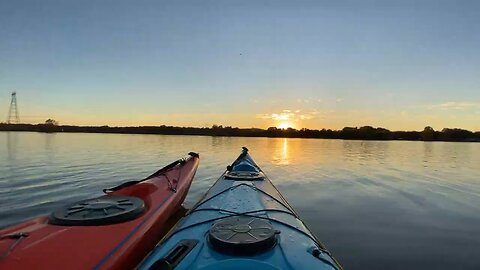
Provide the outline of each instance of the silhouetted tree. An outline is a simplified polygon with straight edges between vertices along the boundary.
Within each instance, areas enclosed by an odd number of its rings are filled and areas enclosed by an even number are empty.
[[[49,132],[73,132],[106,133],[146,134],[185,135],[229,136],[258,137],[285,137],[308,138],[348,139],[359,140],[418,140],[467,141],[476,141],[480,142],[480,132],[472,132],[467,130],[455,128],[446,128],[439,132],[428,126],[422,131],[392,131],[382,128],[376,128],[371,126],[355,127],[346,127],[341,130],[321,129],[323,130],[314,130],[303,128],[299,130],[291,128],[281,129],[274,127],[269,127],[268,129],[248,128],[241,128],[228,126],[214,125],[210,128],[206,127],[199,128],[195,127],[178,127],[162,125],[156,126],[120,127],[98,126],[81,126],[59,125],[58,122],[52,119],[48,119],[45,123],[35,125],[29,124],[12,124],[0,123],[0,131],[26,131]]]
[[[52,119],[47,119],[45,122],[46,125],[50,125],[57,126],[59,124],[56,120]]]
[[[422,140],[426,141],[430,141],[434,140],[435,136],[435,132],[433,128],[429,126],[426,126],[422,132]]]
[[[457,141],[474,140],[475,138],[474,133],[470,131],[462,129],[454,128],[455,129],[445,128],[441,131],[440,139],[448,141]]]

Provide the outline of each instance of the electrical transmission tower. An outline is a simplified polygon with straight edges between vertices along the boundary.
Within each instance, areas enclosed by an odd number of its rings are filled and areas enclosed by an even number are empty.
[[[18,108],[17,105],[16,92],[12,92],[11,97],[11,101],[8,115],[7,122],[9,124],[16,124],[20,123],[19,116]]]

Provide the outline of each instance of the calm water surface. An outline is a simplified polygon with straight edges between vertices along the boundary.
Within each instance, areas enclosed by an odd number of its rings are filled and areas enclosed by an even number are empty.
[[[126,181],[145,177],[162,166],[192,151],[201,153],[200,166],[186,202],[187,207],[196,202],[238,155],[242,146],[249,147],[251,154],[314,232],[326,245],[346,269],[480,269],[480,144],[471,143],[350,141],[336,140],[256,138],[97,134],[52,134],[0,132],[0,227],[50,212],[54,208],[69,202],[101,195],[101,190]]]

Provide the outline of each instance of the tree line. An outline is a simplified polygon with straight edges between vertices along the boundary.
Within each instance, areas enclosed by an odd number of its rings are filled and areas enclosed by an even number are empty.
[[[303,128],[298,130],[291,128],[283,129],[272,127],[267,129],[253,128],[242,128],[218,125],[214,125],[211,127],[185,127],[167,126],[165,125],[157,126],[117,127],[103,126],[85,126],[59,125],[55,120],[49,119],[43,124],[12,124],[0,123],[0,131],[22,131],[45,132],[72,132],[95,133],[147,134],[180,135],[228,136],[251,137],[271,137],[304,138],[341,139],[360,140],[402,140],[425,141],[463,141],[480,142],[480,131],[474,132],[468,130],[456,128],[445,128],[440,131],[436,131],[432,128],[428,126],[421,131],[391,131],[385,128],[368,126],[358,127],[345,127],[341,130],[323,129],[319,130]]]

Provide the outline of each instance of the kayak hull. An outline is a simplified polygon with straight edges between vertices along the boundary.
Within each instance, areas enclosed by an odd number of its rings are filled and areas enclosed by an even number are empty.
[[[171,215],[178,211],[188,192],[199,162],[198,155],[194,155],[163,171],[160,171],[148,178],[119,188],[108,193],[103,198],[113,198],[113,196],[128,196],[142,199],[144,204],[142,213],[134,219],[118,223],[95,226],[75,226],[53,225],[50,217],[41,217],[7,228],[0,230],[0,252],[6,255],[0,262],[0,269],[130,269],[137,265],[149,251],[153,248],[160,238],[163,226]],[[4,237],[25,234],[27,237]]]
[[[301,220],[277,189],[244,149],[240,156],[215,183],[206,194],[140,265],[138,269],[199,269],[203,270],[226,269],[341,269],[341,267]],[[178,255],[181,250],[183,254]]]

